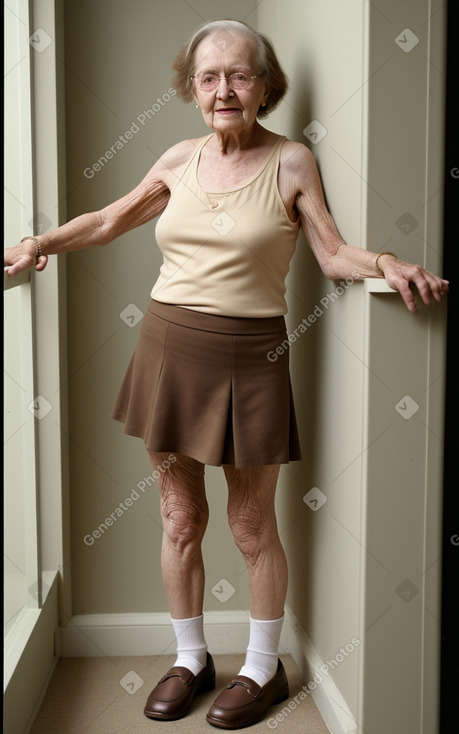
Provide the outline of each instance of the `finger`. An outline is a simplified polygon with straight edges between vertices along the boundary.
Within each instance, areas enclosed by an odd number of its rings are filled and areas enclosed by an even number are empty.
[[[431,293],[436,301],[440,303],[442,295],[448,292],[448,282],[439,277],[434,275],[429,272],[426,272],[425,277],[428,284],[430,288]]]
[[[437,302],[441,302],[442,292],[442,290],[436,285],[432,287],[432,293],[434,298]]]
[[[418,280],[414,282],[424,304],[431,305],[433,292],[429,283],[425,280]]]
[[[416,313],[417,311],[414,295],[409,285],[408,281],[404,281],[395,287],[399,292],[408,310],[412,313]]]
[[[13,277],[23,271],[31,268],[30,258],[20,258],[17,262],[12,265],[8,267],[7,273],[9,277]]]
[[[424,269],[417,265],[414,273],[410,272],[408,275],[407,279],[413,281],[421,294],[424,292],[429,294],[429,288],[431,293],[437,301],[440,301],[442,295],[449,292],[449,281],[436,275],[429,271]],[[423,278],[424,280],[427,285],[423,285]]]
[[[425,305],[431,305],[432,301],[432,296],[439,301],[437,281],[437,278],[427,271],[416,265],[410,272],[405,274],[406,279],[416,287],[422,300]]]
[[[394,271],[396,272],[386,273],[385,278],[390,287],[399,292],[406,306],[410,312],[415,313],[417,310],[413,293],[410,287],[410,279],[396,270]]]
[[[41,255],[38,259],[35,265],[35,269],[38,273],[39,272],[44,270],[47,264],[48,260],[48,256],[44,255]]]
[[[21,269],[18,268],[18,264],[16,263],[15,265],[11,266],[10,265],[6,271],[9,277],[13,277],[19,273],[20,271],[21,273]]]
[[[18,268],[18,263],[16,263],[12,265],[8,265],[4,267],[4,271],[6,272],[9,277],[13,277],[20,271]]]
[[[438,299],[440,302],[442,296],[448,293],[449,291],[449,281],[443,279],[438,277],[435,278],[436,282],[436,290],[432,289],[434,290],[434,296],[436,292],[437,294],[438,292]]]

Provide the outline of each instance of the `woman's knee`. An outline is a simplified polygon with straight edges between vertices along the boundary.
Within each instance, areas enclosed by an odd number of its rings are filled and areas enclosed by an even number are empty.
[[[246,560],[251,565],[255,565],[262,554],[270,545],[278,539],[277,526],[274,506],[275,480],[264,484],[254,480],[253,472],[235,471],[226,471],[229,489],[228,512],[228,521],[236,544]],[[274,474],[270,473],[271,481]]]
[[[204,477],[204,465],[188,456],[176,455],[176,461],[163,473],[158,481],[160,492],[160,506],[164,530],[170,542],[178,551],[182,552],[191,545],[200,544],[206,528],[208,519],[208,507],[205,494]],[[151,457],[153,462],[158,462],[162,455],[157,454]]]
[[[228,514],[228,520],[233,536],[236,545],[250,565],[255,565],[263,553],[278,537],[275,518],[268,515],[262,509],[247,506],[243,509],[235,510]]]
[[[174,496],[163,501],[161,510],[163,521],[163,528],[169,542],[178,552],[182,553],[190,549],[200,546],[207,526],[208,513],[203,507],[199,507],[191,501],[184,499],[180,496]]]

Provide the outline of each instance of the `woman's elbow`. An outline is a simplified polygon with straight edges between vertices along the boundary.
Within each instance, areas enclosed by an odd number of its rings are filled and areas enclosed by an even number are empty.
[[[100,223],[97,232],[97,240],[96,244],[102,246],[109,244],[126,231],[125,225],[121,218],[109,215],[102,211],[100,213]]]

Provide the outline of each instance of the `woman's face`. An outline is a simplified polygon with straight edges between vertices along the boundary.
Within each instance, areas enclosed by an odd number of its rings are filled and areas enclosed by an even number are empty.
[[[254,125],[260,104],[266,102],[269,91],[261,76],[252,79],[249,88],[233,90],[224,77],[239,71],[250,77],[262,73],[256,62],[256,44],[253,39],[243,34],[218,33],[204,38],[195,50],[195,68],[194,75],[198,77],[194,82],[194,96],[202,112],[204,120],[208,126],[217,132],[226,133],[248,131]],[[217,87],[212,91],[200,90],[199,79],[203,74],[211,72],[221,78]]]

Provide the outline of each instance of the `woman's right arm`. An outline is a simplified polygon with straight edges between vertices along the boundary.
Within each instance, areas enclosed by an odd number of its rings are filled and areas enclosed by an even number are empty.
[[[80,215],[54,230],[34,238],[39,240],[42,256],[36,259],[37,246],[33,239],[27,239],[16,246],[5,248],[4,264],[9,276],[13,276],[22,271],[34,268],[38,271],[43,270],[46,265],[48,255],[71,252],[97,245],[106,245],[123,234],[147,222],[162,213],[167,205],[171,193],[166,182],[177,168],[185,162],[190,155],[192,141],[183,141],[170,149],[160,158],[147,175],[131,192],[101,210]]]

